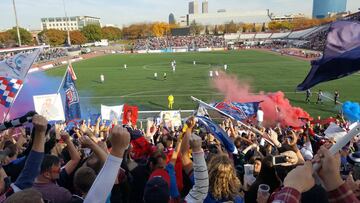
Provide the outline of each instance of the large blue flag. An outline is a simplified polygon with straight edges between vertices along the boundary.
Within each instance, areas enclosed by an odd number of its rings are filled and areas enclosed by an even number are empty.
[[[81,118],[81,114],[79,97],[75,84],[68,70],[67,71],[65,81],[63,87],[64,90],[66,95],[65,112],[66,121],[70,121],[72,120]]]
[[[196,116],[197,120],[198,118],[198,123],[202,126],[206,128],[206,130],[215,136],[215,138],[219,140],[227,151],[231,153],[236,153],[238,152],[236,147],[234,144],[234,143],[229,136],[219,125],[215,123],[209,118],[202,116]]]
[[[252,102],[244,103],[234,102],[228,103],[224,102],[220,102],[213,105],[214,107],[231,116],[235,119],[239,121],[241,121],[253,116],[256,115],[259,105],[260,102]]]
[[[341,78],[349,75],[355,73],[360,70],[360,22],[346,21],[338,21],[333,23],[330,27],[324,52],[323,53],[323,57],[320,59],[312,62],[312,67],[309,73],[305,79],[302,83],[298,85],[297,89],[301,91],[306,90],[320,83]]]

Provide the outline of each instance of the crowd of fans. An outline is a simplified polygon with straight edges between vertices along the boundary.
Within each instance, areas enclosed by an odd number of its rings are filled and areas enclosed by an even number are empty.
[[[48,49],[45,49],[40,55],[37,60],[37,62],[42,62],[51,61],[62,57],[66,57],[67,55],[67,50],[64,48],[52,48]]]
[[[93,203],[116,202],[157,203],[180,202],[216,202],[257,203],[274,202],[278,203],[313,202],[333,202],[344,203],[357,202],[360,195],[359,184],[360,179],[358,153],[352,153],[359,150],[360,144],[357,136],[335,156],[331,155],[328,149],[335,141],[324,136],[324,132],[329,124],[320,120],[312,122],[308,121],[303,127],[276,126],[264,128],[247,120],[247,127],[229,119],[225,119],[218,124],[227,134],[236,150],[231,150],[218,136],[209,132],[200,125],[196,118],[190,117],[182,127],[167,126],[148,120],[144,130],[129,122],[125,125],[119,125],[115,119],[108,127],[98,119],[94,125],[82,121],[77,125],[56,124],[50,125],[44,117],[35,114],[32,120],[33,128],[23,127],[6,130],[1,133],[0,172],[0,186],[1,202],[12,203],[38,203],[43,202],[62,203],[89,202]],[[331,121],[346,130],[350,124],[340,116]],[[320,164],[320,169],[314,172],[312,167],[314,163]],[[279,156],[283,158],[278,164],[276,160]],[[318,178],[315,182],[314,173]]]
[[[328,29],[323,29],[323,30],[316,32],[311,35],[307,37],[307,43],[303,44],[301,47],[306,49],[318,51],[323,51],[325,48],[326,43],[327,35],[329,31]]]
[[[49,48],[43,50],[37,59],[36,63],[51,61],[55,60],[59,58],[66,57],[67,55],[67,50],[64,48]],[[9,52],[0,54],[0,61],[1,61],[8,58],[13,56],[19,53],[19,51],[15,51],[17,52]],[[25,53],[29,53],[33,51],[31,50],[29,51],[22,51]]]
[[[222,36],[204,35],[199,36],[180,36],[158,37],[153,37],[145,39],[138,39],[134,44],[134,50],[160,50],[168,48],[179,47],[184,47],[189,49],[204,48],[222,48],[226,47],[225,40]]]

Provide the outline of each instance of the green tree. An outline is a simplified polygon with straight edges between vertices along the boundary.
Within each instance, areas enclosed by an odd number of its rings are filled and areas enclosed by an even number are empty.
[[[101,29],[102,33],[102,38],[114,41],[114,40],[118,40],[122,38],[122,33],[121,29],[114,27],[104,27]]]
[[[32,44],[33,40],[32,34],[25,29],[23,28],[19,28],[21,43],[24,45],[28,45]],[[5,31],[9,33],[11,39],[16,41],[17,43],[18,41],[17,31],[16,27],[13,27],[12,29]]]
[[[38,34],[38,35],[40,42],[48,44],[52,46],[56,46],[61,45],[65,43],[66,37],[67,36],[65,31],[58,30],[54,29],[47,29],[49,30],[44,30]]]
[[[102,37],[102,30],[100,26],[99,25],[91,24],[86,26],[85,25],[81,31],[86,38],[91,42],[100,41]]]

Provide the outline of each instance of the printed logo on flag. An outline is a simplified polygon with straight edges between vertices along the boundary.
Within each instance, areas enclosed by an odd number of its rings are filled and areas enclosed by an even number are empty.
[[[67,98],[66,100],[69,106],[75,103],[78,103],[79,101],[79,100],[78,94],[73,84],[70,84],[67,90],[66,91],[66,98]]]
[[[15,57],[8,58],[5,62],[12,70],[16,76],[20,76],[21,72],[22,74],[22,69],[25,68],[23,62],[23,60],[27,57],[21,54],[20,55],[16,55]]]

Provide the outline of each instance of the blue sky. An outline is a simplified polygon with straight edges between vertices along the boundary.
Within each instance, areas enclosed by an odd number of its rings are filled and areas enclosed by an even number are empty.
[[[135,22],[154,21],[166,21],[170,12],[174,13],[176,17],[187,14],[188,8],[188,0],[65,0],[68,14],[69,16],[86,15],[100,17],[103,24],[115,24],[120,26]],[[246,11],[261,11],[268,8],[277,15],[291,14],[301,12],[310,16],[312,11],[312,0],[209,0],[209,12],[215,12],[219,9],[225,9],[228,11],[235,11],[239,12]],[[40,18],[45,17],[49,17],[64,16],[62,0],[16,0],[18,15],[20,26],[30,29],[40,29]],[[15,22],[12,5],[12,0],[0,0],[0,30],[14,26]],[[360,0],[348,0],[347,10],[356,11],[360,6]],[[203,0],[198,0],[199,4]]]

